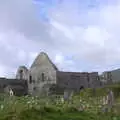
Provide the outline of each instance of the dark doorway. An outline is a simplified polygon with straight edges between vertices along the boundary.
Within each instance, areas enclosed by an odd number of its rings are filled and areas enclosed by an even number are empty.
[[[42,77],[42,81],[44,81],[44,73],[41,74]]]
[[[84,89],[84,86],[80,86],[80,90],[79,88],[80,91]]]
[[[29,82],[31,85],[32,81],[32,76],[30,74],[29,78]]]

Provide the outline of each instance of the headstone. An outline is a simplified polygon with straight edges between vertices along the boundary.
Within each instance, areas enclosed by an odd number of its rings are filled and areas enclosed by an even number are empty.
[[[104,113],[108,112],[108,108],[105,106],[102,107],[102,112]]]
[[[114,103],[114,95],[112,90],[111,89],[108,93],[107,98],[107,103],[109,107],[112,107]]]
[[[78,111],[84,111],[84,107],[82,106],[81,105],[78,109]]]
[[[64,103],[64,100],[62,96],[61,101],[61,103]]]
[[[68,91],[64,91],[64,99],[65,101],[69,99],[69,92]]]
[[[106,106],[107,102],[106,96],[104,96],[102,101],[104,106],[105,104]]]
[[[13,96],[14,94],[12,89],[10,88],[9,94],[11,95],[9,96]]]
[[[64,98],[65,102],[66,100],[70,100],[73,95],[73,91],[69,90],[65,90],[64,93]]]

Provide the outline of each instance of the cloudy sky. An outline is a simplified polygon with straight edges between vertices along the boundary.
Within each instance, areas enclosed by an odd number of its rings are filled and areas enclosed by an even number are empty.
[[[32,63],[39,52],[43,51],[47,52],[52,61],[57,65],[60,70],[69,71],[97,71],[101,72],[105,70],[109,70],[113,69],[120,68],[120,0],[33,0],[1,0],[0,3],[0,76],[10,77],[14,77],[17,69],[20,65],[25,65],[29,68]]]

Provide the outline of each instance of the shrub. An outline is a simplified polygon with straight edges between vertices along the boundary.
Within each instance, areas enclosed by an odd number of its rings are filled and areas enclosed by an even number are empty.
[[[117,85],[118,84],[115,85],[107,86],[106,89],[108,88],[112,90],[114,93],[115,98],[117,98],[120,94],[120,85],[119,84]]]
[[[44,111],[47,112],[51,113],[54,112],[52,113],[57,112],[57,109],[55,107],[49,106],[44,106]]]

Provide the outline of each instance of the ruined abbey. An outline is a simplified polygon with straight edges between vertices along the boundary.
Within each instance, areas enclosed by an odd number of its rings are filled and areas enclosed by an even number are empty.
[[[9,91],[9,88],[12,88],[16,95],[24,95],[28,94],[35,95],[39,95],[43,93],[49,94],[47,93],[51,90],[55,91],[57,87],[58,88],[62,90],[71,89],[75,91],[79,91],[82,88],[95,88],[103,86],[104,83],[101,81],[101,77],[98,74],[98,72],[90,72],[92,73],[84,72],[69,72],[59,71],[59,70],[52,62],[49,58],[47,54],[43,52],[41,52],[34,61],[30,68],[28,70],[28,68],[24,66],[20,66],[17,71],[15,79],[12,79],[0,78],[0,91],[3,92]],[[106,74],[107,75],[109,76],[106,76],[106,81],[111,81],[110,77],[110,73],[108,73],[108,72],[103,74],[102,79],[104,79]]]

